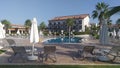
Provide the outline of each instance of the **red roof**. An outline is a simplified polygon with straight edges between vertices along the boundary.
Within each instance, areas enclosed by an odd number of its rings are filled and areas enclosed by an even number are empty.
[[[52,20],[65,20],[70,18],[75,19],[79,19],[77,18],[82,19],[83,19],[88,16],[90,15],[88,14],[82,14],[78,15],[74,15],[66,16],[61,16],[53,18]]]
[[[12,28],[25,28],[23,25],[11,24]]]

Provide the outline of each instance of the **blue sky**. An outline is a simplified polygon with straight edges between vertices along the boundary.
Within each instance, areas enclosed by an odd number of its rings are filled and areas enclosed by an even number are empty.
[[[92,14],[92,12],[95,8],[95,4],[96,6],[97,2],[104,2],[110,5],[111,6],[109,7],[114,6],[120,5],[120,0],[0,0],[0,21],[4,19],[6,19],[10,21],[11,23],[16,24],[24,24],[25,20],[29,19],[33,19],[31,18],[36,17],[39,25],[43,20],[47,25],[48,21],[49,20],[57,16],[75,15],[80,14],[90,14],[90,17]],[[119,18],[120,18],[120,15],[115,15],[110,18],[114,21],[113,22]],[[98,20],[97,19],[93,20],[92,17],[90,20],[90,22],[98,22]]]

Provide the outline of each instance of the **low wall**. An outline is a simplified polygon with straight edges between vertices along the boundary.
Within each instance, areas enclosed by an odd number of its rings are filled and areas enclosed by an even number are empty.
[[[75,35],[75,37],[79,37],[86,38],[91,38],[91,35],[85,34],[87,35]]]

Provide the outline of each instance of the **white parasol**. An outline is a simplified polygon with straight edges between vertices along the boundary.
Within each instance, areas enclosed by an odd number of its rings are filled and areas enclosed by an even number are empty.
[[[5,37],[5,30],[3,29],[4,25],[0,22],[0,43],[2,43],[2,39],[6,38]],[[4,47],[0,46],[0,49]]]
[[[113,35],[114,39],[116,36],[116,32],[114,28]]]
[[[30,60],[36,60],[36,56],[34,56],[34,52],[35,48],[34,50],[34,44],[39,42],[39,36],[38,31],[37,22],[36,18],[33,18],[31,27],[30,36],[30,43],[32,43],[33,44],[32,49],[32,56],[28,58],[30,58]]]
[[[20,30],[18,28],[17,33],[19,36],[20,34]]]
[[[118,32],[119,33],[117,33],[119,37],[120,40],[120,28]]]

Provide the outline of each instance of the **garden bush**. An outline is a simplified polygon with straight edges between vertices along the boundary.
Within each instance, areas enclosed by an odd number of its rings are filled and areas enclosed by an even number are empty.
[[[88,32],[73,32],[74,35],[80,35],[87,34],[91,34]]]
[[[4,50],[0,50],[0,54],[4,53],[6,51]]]

